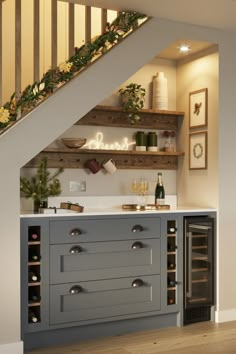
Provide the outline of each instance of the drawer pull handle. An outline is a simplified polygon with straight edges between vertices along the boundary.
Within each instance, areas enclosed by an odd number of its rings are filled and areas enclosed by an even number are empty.
[[[143,242],[136,241],[138,242],[134,242],[132,245],[132,249],[140,249],[144,247],[142,243]]]
[[[81,234],[81,230],[79,229],[72,229],[70,232],[70,236],[79,236]]]
[[[82,248],[79,246],[75,246],[70,249],[70,253],[73,254],[82,252]]]
[[[144,230],[142,225],[134,225],[132,229],[132,232],[142,232]]]
[[[82,292],[83,290],[84,289],[80,286],[78,285],[74,285],[76,286],[71,287],[69,291],[70,294],[77,294]]]
[[[132,283],[132,287],[140,287],[144,285],[144,282],[140,279],[135,279]]]

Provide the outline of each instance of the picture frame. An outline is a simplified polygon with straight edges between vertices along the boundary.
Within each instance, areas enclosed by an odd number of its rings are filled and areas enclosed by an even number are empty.
[[[198,128],[207,126],[207,120],[208,116],[207,112],[208,100],[208,90],[207,88],[203,88],[189,93],[189,128],[193,128],[197,127]]]
[[[208,136],[206,131],[201,131],[203,132],[198,132],[190,133],[189,136],[189,169],[192,170],[202,170],[207,169],[207,162],[208,164],[207,157],[207,152],[208,148],[207,139]]]

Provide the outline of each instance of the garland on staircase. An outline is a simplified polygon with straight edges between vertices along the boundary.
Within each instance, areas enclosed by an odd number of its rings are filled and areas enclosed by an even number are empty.
[[[0,131],[17,120],[17,118],[24,116],[40,102],[50,95],[61,86],[70,80],[90,63],[105,53],[116,44],[130,32],[139,26],[139,20],[143,20],[147,18],[145,15],[132,11],[122,11],[119,15],[111,24],[107,22],[104,33],[92,39],[78,49],[76,46],[74,55],[69,58],[66,62],[62,63],[57,67],[49,70],[44,74],[40,81],[27,86],[23,92],[19,95],[14,92],[9,101],[4,104],[0,109]]]

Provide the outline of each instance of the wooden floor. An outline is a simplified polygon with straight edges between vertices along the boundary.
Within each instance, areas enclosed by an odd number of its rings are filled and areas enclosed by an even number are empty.
[[[51,347],[32,351],[26,353],[39,354],[126,354],[159,354],[163,353],[168,354],[207,354],[212,353],[216,354],[221,353],[227,354],[236,353],[236,322],[230,322],[219,324],[208,322],[204,322],[187,326],[180,328],[172,328],[142,332],[131,334],[88,341],[77,344],[72,344],[64,346]]]

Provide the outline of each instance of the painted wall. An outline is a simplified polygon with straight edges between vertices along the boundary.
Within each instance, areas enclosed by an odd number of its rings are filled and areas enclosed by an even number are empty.
[[[179,144],[179,150],[184,149],[185,153],[185,158],[181,160],[177,176],[177,181],[178,199],[179,205],[198,205],[214,207],[218,208],[219,204],[218,186],[219,184],[218,169],[219,171],[218,160],[219,153],[218,138],[218,125],[219,115],[218,108],[219,86],[219,58],[215,48],[213,52],[207,51],[203,52],[199,55],[189,59],[187,62],[180,62],[177,68],[177,109],[186,112],[180,131]],[[208,122],[207,127],[199,128],[193,128],[189,129],[189,93],[203,88],[208,88]],[[198,132],[207,131],[208,135],[208,168],[205,170],[189,170],[189,133]]]

